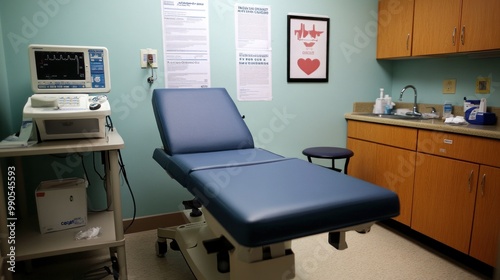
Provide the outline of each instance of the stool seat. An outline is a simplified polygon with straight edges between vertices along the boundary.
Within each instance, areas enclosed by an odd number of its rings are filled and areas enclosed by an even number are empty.
[[[342,170],[335,167],[335,159],[345,159],[344,172],[347,175],[347,170],[349,159],[355,154],[350,150],[345,148],[335,147],[312,147],[304,149],[302,153],[308,158],[308,161],[312,163],[311,158],[315,158],[332,159],[332,165],[331,169],[341,172]]]

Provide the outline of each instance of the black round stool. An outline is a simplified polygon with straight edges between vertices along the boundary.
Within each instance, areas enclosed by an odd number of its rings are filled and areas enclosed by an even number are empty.
[[[315,158],[332,159],[332,165],[331,169],[336,171],[341,172],[342,170],[335,167],[335,159],[345,159],[344,172],[347,175],[347,171],[349,160],[354,154],[351,150],[345,148],[333,147],[312,147],[310,148],[304,149],[302,153],[308,158],[308,161],[312,163],[311,158]]]

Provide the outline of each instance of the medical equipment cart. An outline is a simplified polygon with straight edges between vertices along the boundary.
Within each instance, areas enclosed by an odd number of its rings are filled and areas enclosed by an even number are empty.
[[[111,254],[116,253],[120,279],[127,279],[127,273],[125,251],[125,241],[123,228],[121,204],[118,153],[124,146],[124,141],[115,129],[108,132],[104,138],[51,141],[42,142],[29,147],[0,149],[0,158],[15,158],[15,166],[0,166],[0,185],[2,189],[0,193],[0,230],[1,256],[4,261],[3,265],[6,272],[6,278],[11,280],[12,276],[8,269],[11,250],[8,240],[10,234],[8,225],[15,225],[15,262],[39,258],[99,249],[109,248]],[[21,157],[43,155],[80,153],[103,152],[105,159],[107,198],[111,203],[108,211],[88,214],[88,222],[86,227],[102,227],[101,235],[97,238],[86,240],[75,240],[75,230],[60,231],[47,234],[41,234],[35,221],[28,216],[27,209],[23,173],[29,174],[30,170],[23,170],[21,164]],[[10,184],[4,185],[10,176],[15,176],[15,193],[16,203],[15,208],[7,209],[10,199],[8,195]],[[9,174],[10,169],[15,169],[15,174]],[[10,211],[15,209],[15,213]]]

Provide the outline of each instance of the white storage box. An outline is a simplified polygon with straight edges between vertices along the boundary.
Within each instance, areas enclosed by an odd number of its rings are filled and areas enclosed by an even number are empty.
[[[40,183],[35,192],[39,224],[41,233],[45,233],[83,226],[87,225],[87,200],[86,195],[87,181],[80,178],[68,178],[68,179],[44,181]]]

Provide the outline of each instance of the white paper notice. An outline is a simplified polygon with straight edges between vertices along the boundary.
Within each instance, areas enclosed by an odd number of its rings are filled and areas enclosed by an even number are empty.
[[[245,4],[235,4],[236,31],[236,49],[248,49],[271,50],[271,25],[270,27],[271,10],[270,6],[265,6]]]
[[[165,76],[165,86],[172,88],[192,87],[196,88],[205,87],[210,87],[210,69],[209,36],[208,11],[208,0],[172,1],[164,0],[162,3],[162,17],[163,37]]]
[[[250,101],[263,100],[267,101],[272,100],[272,90],[271,86],[272,82],[271,51],[237,51],[238,59],[237,71],[238,87],[238,100],[245,101]]]
[[[236,3],[235,6],[235,22],[237,66],[237,94],[238,100],[243,101],[272,100],[272,62],[271,39],[271,10],[270,6],[243,4]]]

